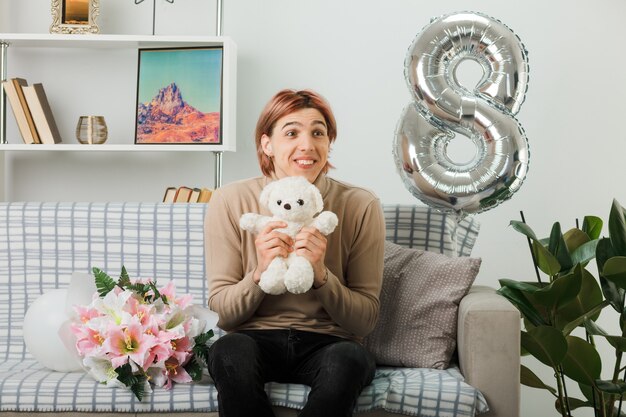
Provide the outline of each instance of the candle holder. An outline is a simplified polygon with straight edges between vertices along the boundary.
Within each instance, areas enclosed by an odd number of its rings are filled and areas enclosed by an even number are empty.
[[[82,144],[101,144],[106,141],[108,134],[108,130],[103,116],[80,116],[78,122],[76,129],[76,139]]]

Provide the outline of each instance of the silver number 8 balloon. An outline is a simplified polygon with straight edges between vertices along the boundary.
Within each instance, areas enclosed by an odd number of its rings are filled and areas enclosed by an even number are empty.
[[[457,213],[459,217],[487,210],[510,198],[520,187],[527,173],[529,160],[528,144],[524,131],[514,116],[523,103],[528,81],[527,52],[518,37],[504,24],[480,13],[462,12],[447,15],[434,19],[417,36],[410,47],[405,60],[405,77],[414,99],[404,110],[396,129],[393,154],[400,175],[405,185],[413,195],[428,205],[442,211]],[[484,74],[472,92],[458,82],[456,72],[459,63],[468,59],[479,62]],[[448,145],[455,137],[455,133],[468,137],[473,142],[476,151],[470,162],[456,163],[448,154]]]

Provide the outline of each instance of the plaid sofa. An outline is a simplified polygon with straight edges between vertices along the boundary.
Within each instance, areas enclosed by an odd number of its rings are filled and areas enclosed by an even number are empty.
[[[71,413],[126,413],[137,414],[206,413],[217,416],[217,392],[211,383],[176,384],[172,390],[157,389],[140,403],[126,390],[106,388],[82,372],[68,373],[53,372],[41,366],[25,348],[22,332],[23,317],[29,305],[41,294],[51,289],[66,287],[73,272],[89,272],[94,265],[115,275],[124,264],[132,276],[175,280],[179,292],[191,292],[196,303],[206,304],[207,286],[205,275],[203,235],[204,204],[123,203],[0,203],[0,411],[7,414],[41,412]],[[416,416],[473,416],[484,412],[486,416],[519,416],[519,377],[519,358],[514,339],[511,343],[518,363],[504,363],[497,353],[502,345],[489,350],[488,358],[483,358],[484,345],[511,327],[519,329],[519,315],[491,291],[472,291],[460,304],[462,317],[459,321],[459,366],[444,370],[397,368],[378,368],[373,383],[364,390],[354,410],[365,416],[411,415]],[[469,255],[478,231],[478,224],[469,218],[459,223],[444,214],[416,206],[385,206],[388,239],[403,245],[455,255]],[[309,388],[303,385],[268,383],[266,389],[278,415],[293,415],[305,404]],[[492,377],[493,372],[512,373],[513,383],[503,384]],[[488,334],[483,334],[482,322],[486,314],[495,317]],[[482,333],[476,342],[475,333]]]

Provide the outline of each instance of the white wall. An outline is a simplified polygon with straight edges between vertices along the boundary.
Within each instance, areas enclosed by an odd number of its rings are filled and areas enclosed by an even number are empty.
[[[624,125],[626,85],[623,81],[626,64],[624,21],[626,2],[621,0],[571,1],[562,0],[521,2],[486,0],[470,4],[460,0],[421,1],[325,0],[225,0],[224,34],[231,36],[238,45],[238,153],[224,155],[225,182],[258,174],[252,139],[257,114],[272,94],[283,87],[312,88],[326,96],[334,107],[339,124],[339,136],[331,155],[335,177],[373,189],[385,203],[416,203],[400,181],[391,154],[391,145],[400,111],[410,99],[403,75],[404,56],[412,40],[431,17],[458,10],[477,10],[500,19],[519,35],[529,52],[530,84],[525,103],[517,117],[527,133],[531,151],[530,171],[522,188],[510,201],[477,216],[483,226],[474,254],[484,259],[478,283],[498,286],[498,278],[535,279],[525,240],[508,227],[509,220],[518,219],[520,209],[538,233],[546,236],[553,221],[560,220],[566,229],[588,213],[607,218],[613,197],[626,204],[626,188],[620,184],[626,177]],[[146,200],[159,200],[166,185],[213,185],[211,154],[125,155],[107,153],[103,155],[39,153],[10,156],[6,172],[15,179],[9,191],[11,200]],[[90,67],[88,59],[73,69],[89,75],[84,85],[72,86],[72,77],[55,65],[63,56],[45,57],[46,67],[33,64],[42,58],[24,56],[25,63],[10,65],[9,76],[19,69],[35,82],[39,78],[56,91],[53,108],[63,134],[71,139],[79,111],[105,114],[112,132],[132,132],[132,126],[115,126],[121,120],[134,120],[135,73],[112,60]],[[177,0],[172,4],[157,0],[157,34],[214,34],[214,3],[201,0]],[[136,6],[129,0],[102,0],[101,32],[150,34],[152,30],[152,0]],[[50,21],[48,2],[38,0],[0,1],[0,30],[19,32],[47,32]],[[523,389],[523,416],[555,415],[552,398],[537,390]],[[112,81],[126,83],[129,93],[123,97],[111,97],[105,84]],[[64,100],[64,90],[78,87],[91,97],[83,102]],[[587,411],[574,415],[592,415]]]

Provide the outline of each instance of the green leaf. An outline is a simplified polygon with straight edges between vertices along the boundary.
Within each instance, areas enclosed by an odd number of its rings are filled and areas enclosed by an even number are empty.
[[[601,380],[599,379],[595,381],[597,389],[604,392],[611,394],[616,394],[621,395],[626,393],[626,382],[622,381],[618,381],[617,383],[613,383],[612,381],[608,380]]]
[[[575,299],[580,291],[582,282],[583,270],[581,265],[577,265],[571,272],[566,275],[557,278],[542,288],[536,290],[532,295],[535,299],[550,310],[560,308]]]
[[[579,388],[581,392],[587,400],[588,402],[593,404],[594,390],[592,386],[586,384],[578,383]]]
[[[95,278],[96,287],[100,297],[104,297],[111,291],[115,288],[116,282],[112,278],[99,268],[93,267],[95,268],[91,268]]]
[[[585,216],[582,227],[582,231],[586,233],[591,240],[597,240],[601,233],[603,225],[603,221],[599,217],[593,216]]]
[[[580,317],[587,315],[592,320],[596,320],[599,316],[601,308],[590,315],[590,310],[602,303],[603,299],[601,289],[595,277],[585,269],[582,269],[582,278],[580,290],[574,299],[562,307],[557,310],[555,327],[562,329],[568,324]]]
[[[613,283],[618,287],[622,289],[626,289],[626,257],[622,256],[616,256],[608,259],[604,264],[604,268],[602,271],[602,275],[609,281]]]
[[[145,299],[145,294],[149,291],[150,287],[146,284],[140,283],[134,283],[136,284],[129,283],[131,284],[127,284],[125,288],[132,291],[136,292],[141,298]]]
[[[137,377],[137,382],[131,385],[130,388],[131,392],[133,392],[139,401],[143,401],[142,400],[145,395],[145,389],[144,389],[147,378],[145,375],[140,375],[138,376]]]
[[[550,391],[553,395],[557,395],[557,391],[553,387],[549,386],[542,382],[540,378],[524,365],[520,365],[521,369],[520,370],[520,380],[521,384],[534,388],[544,389]]]
[[[592,403],[575,398],[569,397],[567,397],[568,404],[570,410],[574,410],[579,408],[588,407],[593,408],[593,403]],[[560,398],[557,398],[555,402],[555,406],[556,410],[560,413],[561,412],[560,403]]]
[[[548,250],[555,256],[561,267],[561,270],[568,270],[572,268],[574,264],[573,264],[566,244],[563,236],[559,222],[554,222],[551,232]]]
[[[136,375],[133,375],[132,369],[129,363],[127,363],[115,369],[115,371],[118,375],[117,379],[121,382],[128,387],[137,381]]]
[[[620,288],[614,283],[605,279],[602,273],[607,260],[616,256],[616,255],[609,238],[603,238],[598,241],[598,245],[596,249],[596,259],[598,270],[600,273],[600,283],[605,298],[609,301],[611,305],[620,315],[624,309],[624,299],[626,291]]]
[[[148,302],[154,302],[160,298],[164,304],[169,304],[168,300],[166,296],[161,294],[158,289],[156,284],[157,284],[155,279],[154,281],[150,281],[146,284],[143,285],[145,286],[144,299]],[[152,294],[146,297],[145,294],[150,291],[152,291]]]
[[[208,331],[199,335],[195,337],[194,338],[195,345],[205,345],[214,335],[214,334],[213,330],[208,330]]]
[[[550,276],[554,276],[561,271],[561,265],[555,256],[546,248],[540,243],[536,241],[532,241],[532,248],[535,259],[536,259],[538,268],[543,272]]]
[[[553,276],[561,270],[561,267],[557,260],[537,237],[533,230],[526,223],[519,221],[513,220],[509,223],[515,230],[530,238],[532,242],[531,245],[532,253],[538,268],[548,275]]]
[[[537,263],[538,268],[549,276],[554,276],[562,269],[561,265],[557,259],[549,249],[545,247],[542,240],[538,239],[534,232],[526,223],[514,220],[509,223],[515,230],[523,234],[532,240],[532,244],[531,244],[533,255]],[[567,269],[571,268],[571,264]]]
[[[209,348],[207,345],[207,343],[214,333],[210,330],[206,332],[199,335],[194,338],[194,346],[192,350],[193,354],[199,359],[202,359],[208,367],[209,356],[208,355]]]
[[[604,296],[613,308],[618,312],[622,312],[624,309],[624,300],[626,291],[618,287],[613,283],[600,276],[601,287],[603,292]]]
[[[588,317],[597,317],[602,309],[610,303],[604,299],[601,303],[594,307],[584,314],[569,323],[563,327],[562,331],[565,336],[569,335],[575,328],[581,325],[584,325],[584,319]]]
[[[624,216],[624,209],[614,198],[609,217],[609,222],[608,227],[610,240],[616,254],[620,256],[626,256],[626,220]]]
[[[533,230],[525,223],[520,221],[512,220],[510,222],[510,226],[512,226],[514,230],[515,230],[521,233],[535,241],[539,240],[536,236]]]
[[[531,329],[527,332],[521,331],[521,343],[524,348],[536,358],[543,363],[553,368],[561,364],[567,353],[568,345],[566,339],[558,329],[550,326],[540,326]]]
[[[567,351],[561,365],[565,375],[577,382],[588,385],[593,385],[596,379],[600,377],[601,370],[602,366],[600,357],[595,348],[584,340],[575,336],[570,335],[566,337],[567,341]]]
[[[130,278],[124,266],[122,266],[122,269],[118,281],[117,285],[122,288],[128,288],[131,284]]]
[[[622,352],[626,352],[626,337],[616,336],[610,335],[598,325],[594,322],[588,319],[584,319],[584,325],[587,330],[590,334],[603,337],[617,350]]]
[[[535,326],[548,324],[523,294],[520,290],[513,288],[506,287],[503,282],[508,280],[500,280],[501,288],[497,290],[497,293],[509,300],[520,312],[527,319]]]
[[[541,285],[536,282],[531,282],[519,281],[507,279],[500,279],[499,282],[502,287],[505,287],[518,290],[525,294],[532,294],[544,287],[544,286],[548,284],[544,283]]]
[[[597,247],[599,240],[593,240],[585,243],[573,250],[571,254],[573,264],[577,264],[579,263],[585,265],[592,259],[596,256]]]
[[[183,367],[191,377],[193,381],[198,381],[202,379],[203,374],[202,369],[202,365],[198,363],[198,362],[195,357],[194,360],[191,360]]]
[[[140,402],[145,394],[144,388],[147,380],[146,376],[141,374],[137,375],[133,374],[130,364],[127,363],[115,369],[115,371],[118,375],[117,379],[131,390],[135,395]]]
[[[613,257],[618,256],[614,249],[609,238],[603,238],[598,240],[598,244],[596,248],[596,260],[599,272],[603,271],[605,262],[609,259]]]
[[[582,245],[590,241],[590,240],[587,234],[581,230],[576,228],[572,228],[563,234],[563,238],[565,242],[567,249],[570,254]]]

